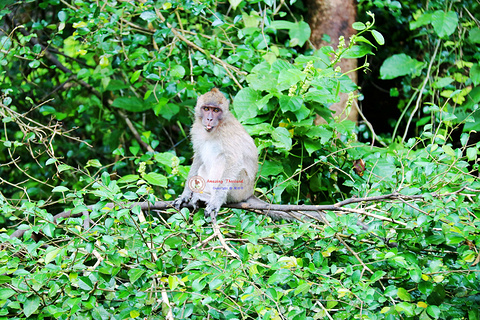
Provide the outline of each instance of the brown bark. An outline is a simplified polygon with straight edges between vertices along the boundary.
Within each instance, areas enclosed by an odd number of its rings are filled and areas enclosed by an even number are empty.
[[[344,36],[348,46],[348,40],[351,35],[355,34],[355,30],[352,27],[356,17],[356,11],[355,0],[307,0],[307,6],[310,12],[309,23],[311,30],[311,35],[310,40],[316,49],[328,45],[336,49],[338,45],[340,36]],[[341,114],[345,108],[348,100],[348,95],[344,93],[340,93],[340,102],[334,104],[329,108],[335,112],[335,116]],[[342,59],[339,65],[343,73],[353,70],[357,67],[357,59]],[[358,117],[358,113],[355,102],[347,118],[356,122]],[[347,75],[357,84],[357,72],[352,72]],[[325,33],[331,37],[331,42],[327,42],[322,39]],[[342,119],[345,118],[346,115],[342,115]]]

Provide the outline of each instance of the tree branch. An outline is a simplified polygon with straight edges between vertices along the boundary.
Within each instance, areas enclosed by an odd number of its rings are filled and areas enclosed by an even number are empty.
[[[242,209],[264,214],[269,216],[269,212],[275,212],[275,216],[278,216],[278,212],[283,212],[282,218],[293,220],[294,219],[302,221],[308,218],[325,223],[323,211],[329,211],[351,213],[367,216],[380,220],[394,223],[399,225],[406,226],[406,223],[392,218],[371,213],[363,209],[350,208],[345,206],[350,204],[366,202],[372,202],[388,200],[422,200],[428,197],[443,197],[458,194],[465,190],[475,193],[480,193],[480,190],[472,189],[468,187],[464,187],[454,192],[443,194],[432,193],[421,195],[403,195],[396,192],[385,195],[357,198],[350,198],[331,205],[288,205],[270,204],[257,199],[253,202],[248,201],[236,203],[224,204],[223,207],[228,208]],[[140,206],[140,209],[145,212],[151,211],[173,209],[173,201],[158,201],[153,204],[145,201],[146,202],[132,202],[127,206],[131,209],[136,206]],[[53,217],[53,222],[57,225],[57,220],[61,218],[79,217],[85,215],[85,221],[86,225],[91,222],[88,217],[88,212],[94,208],[94,204],[86,207],[88,211],[72,214],[72,210],[65,211],[58,214]],[[14,238],[20,238],[28,230],[18,229],[9,237]],[[108,203],[103,207],[112,208],[119,207],[119,204]]]

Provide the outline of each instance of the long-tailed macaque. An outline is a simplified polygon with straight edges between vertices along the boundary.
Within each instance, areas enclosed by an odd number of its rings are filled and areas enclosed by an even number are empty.
[[[205,216],[210,216],[215,223],[219,209],[223,204],[245,201],[253,195],[254,183],[258,168],[258,152],[253,140],[236,118],[229,111],[229,102],[218,89],[214,89],[199,97],[195,109],[195,119],[191,131],[191,139],[193,144],[194,154],[193,161],[184,190],[181,196],[175,200],[174,205],[177,209],[190,205],[197,209],[199,200],[206,203]]]

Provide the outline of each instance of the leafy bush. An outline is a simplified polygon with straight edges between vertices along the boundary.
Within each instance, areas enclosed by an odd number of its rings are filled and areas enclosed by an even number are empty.
[[[388,5],[379,1],[367,1],[362,4],[362,10],[373,10],[378,16],[395,17],[396,28],[392,28],[392,19],[387,22],[392,38],[380,69],[380,79],[398,79],[395,86],[390,88],[390,96],[399,98],[398,107],[401,111],[400,118],[395,122],[392,139],[400,138],[403,143],[410,136],[416,136],[425,131],[436,131],[445,119],[442,135],[449,141],[455,143],[462,132],[470,133],[480,127],[478,105],[480,98],[479,92],[480,76],[478,49],[480,41],[480,31],[473,13],[478,11],[478,2],[472,1],[452,2],[448,4],[443,1],[430,1],[424,5],[414,1],[390,1]],[[380,31],[385,32],[383,24],[379,24]],[[452,137],[447,135],[454,129]]]

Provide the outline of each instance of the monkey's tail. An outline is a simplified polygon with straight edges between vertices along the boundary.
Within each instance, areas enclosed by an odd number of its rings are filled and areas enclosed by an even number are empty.
[[[274,219],[279,220],[283,219],[291,221],[293,220],[306,221],[311,219],[323,221],[326,219],[323,213],[319,211],[302,211],[294,210],[282,211],[271,209],[271,207],[276,205],[270,204],[252,195],[252,196],[245,201],[255,209],[262,210],[265,214]]]

